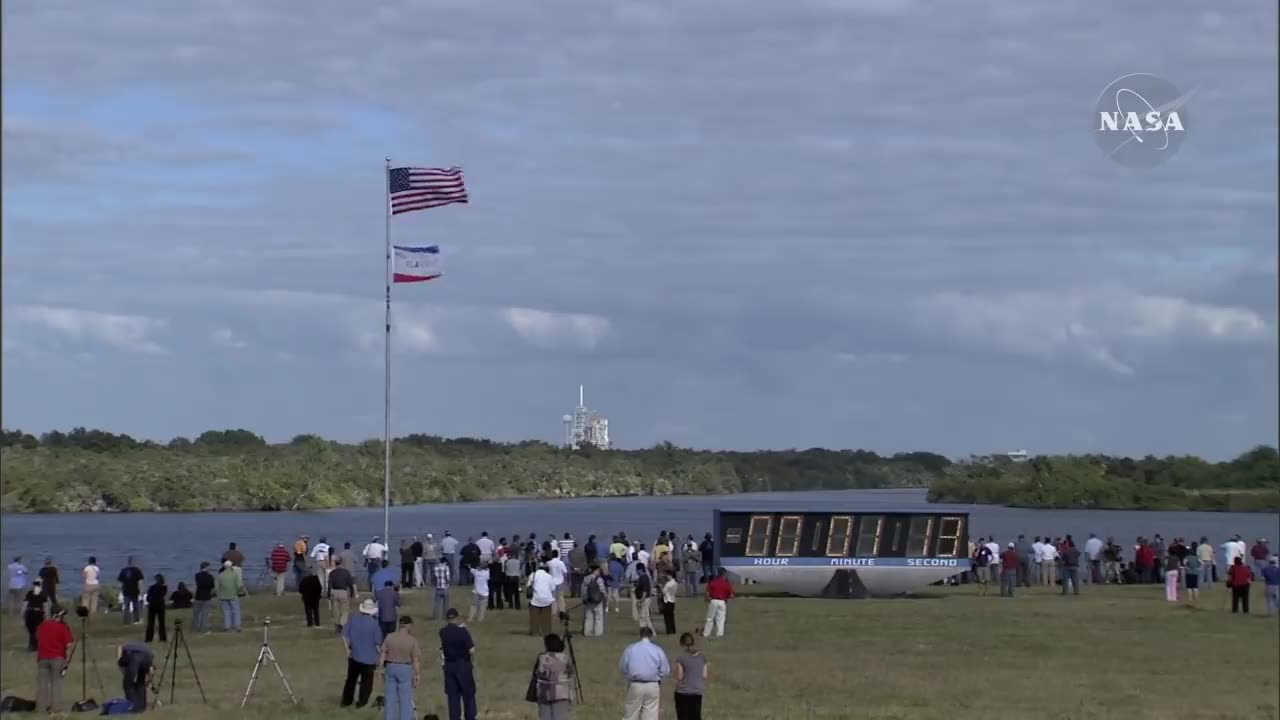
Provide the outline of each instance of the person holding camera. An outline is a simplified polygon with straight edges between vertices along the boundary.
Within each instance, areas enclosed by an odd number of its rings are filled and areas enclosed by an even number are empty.
[[[37,655],[37,710],[52,713],[60,712],[63,679],[71,650],[76,642],[74,635],[65,622],[65,610],[59,607],[55,607],[50,618],[41,623],[36,631]]]

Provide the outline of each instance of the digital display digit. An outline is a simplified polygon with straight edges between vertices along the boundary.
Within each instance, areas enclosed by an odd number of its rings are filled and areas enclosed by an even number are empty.
[[[858,557],[873,557],[878,553],[880,542],[881,531],[884,520],[884,516],[862,516],[855,553]]]
[[[803,524],[802,516],[796,515],[790,515],[781,517],[779,525],[778,536],[775,556],[780,557],[793,557],[797,555],[799,548],[801,531]]]
[[[959,517],[943,517],[940,522],[935,557],[956,557],[959,550],[959,539],[962,534],[964,518]]]
[[[918,557],[923,557],[927,555],[928,540],[934,524],[934,516],[916,516],[911,519],[910,529],[906,552],[907,556]]]
[[[772,528],[773,518],[769,515],[758,515],[751,517],[748,530],[748,535],[746,547],[746,556],[764,557],[768,551]]]
[[[853,526],[853,518],[849,516],[837,516],[830,519],[830,532],[825,555],[829,557],[843,557],[847,555],[852,534]]]

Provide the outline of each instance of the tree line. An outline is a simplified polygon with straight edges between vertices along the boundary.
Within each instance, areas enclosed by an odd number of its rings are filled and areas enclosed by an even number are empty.
[[[932,481],[928,496],[932,502],[987,503],[1043,508],[1187,510],[1280,511],[1280,458],[1275,447],[1259,446],[1227,462],[1212,463],[1194,456],[1146,457],[1138,460],[1097,455],[1037,457],[1021,463],[1000,458],[971,460],[949,466],[941,478]]]
[[[393,501],[398,504],[526,497],[626,496],[879,488],[930,488],[930,500],[1062,507],[1134,507],[1133,502],[1148,502],[1160,507],[1226,495],[1239,505],[1268,497],[1260,488],[1280,492],[1280,465],[1274,448],[1257,448],[1226,464],[1181,457],[1132,459],[1089,456],[1040,458],[1017,464],[995,457],[972,457],[958,463],[931,451],[883,455],[867,450],[799,449],[743,452],[685,449],[666,442],[641,450],[564,449],[541,441],[506,442],[414,434],[393,440]],[[383,482],[383,441],[346,444],[302,434],[287,443],[271,444],[247,429],[209,430],[194,438],[177,437],[164,444],[81,427],[37,436],[20,430],[0,430],[0,510],[11,512],[269,510],[298,510],[381,505]]]

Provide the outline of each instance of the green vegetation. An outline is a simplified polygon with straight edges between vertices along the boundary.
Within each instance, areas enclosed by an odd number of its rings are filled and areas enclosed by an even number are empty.
[[[1213,463],[1194,457],[1145,458],[1141,460],[1100,456],[1041,457],[1018,463],[1002,459],[975,459],[949,466],[942,477],[931,484],[928,496],[932,502],[987,503],[1043,508],[1186,510],[1280,511],[1280,460],[1274,447],[1260,446],[1228,462]]]
[[[1226,591],[1219,587],[1203,592],[1198,608],[1163,601],[1163,585],[1091,588],[1078,597],[1061,597],[1055,589],[1019,590],[1017,598],[978,597],[971,586],[929,589],[936,594],[916,599],[848,600],[742,597],[730,603],[726,637],[701,642],[711,667],[704,716],[750,720],[920,719],[975,720],[1027,720],[1039,718],[1088,718],[1092,720],[1201,720],[1280,717],[1280,623],[1261,616],[1261,589],[1253,587],[1254,615],[1232,615],[1225,607]],[[334,718],[346,668],[342,643],[331,631],[305,629],[299,599],[252,596],[244,602],[244,632],[186,638],[211,705],[203,705],[182,653],[174,704],[170,705],[167,683],[156,719]],[[527,615],[520,611],[494,611],[471,629],[476,643],[479,717],[508,720],[534,717],[534,708],[522,699],[541,640],[526,636]],[[622,648],[637,637],[628,604],[621,613],[607,613],[605,638],[574,638],[587,702],[573,708],[576,720],[620,718],[625,689],[617,668]],[[430,592],[419,590],[405,593],[406,608],[427,658],[416,694],[418,717],[433,712],[447,718],[435,640],[438,624],[429,619]],[[142,639],[142,626],[122,627],[114,614],[93,620],[93,648],[106,690],[100,689],[90,666],[87,691],[98,700],[122,696],[113,648],[122,641]],[[24,650],[21,622],[7,616],[0,631],[0,683],[7,693],[35,699],[35,659]],[[272,617],[271,645],[301,705],[293,709],[273,668],[263,667],[245,712],[238,709],[261,643],[261,619]],[[706,607],[700,598],[679,598],[676,624],[682,632],[700,626]],[[67,675],[63,702],[79,700],[82,674],[78,657]],[[671,682],[662,687],[662,718],[674,718]],[[659,635],[657,641],[673,659],[678,651],[672,636]],[[470,604],[465,589],[453,594],[457,608]],[[190,611],[171,611],[168,619],[190,622]],[[363,710],[352,716],[381,718],[381,711]],[[162,659],[168,645],[155,643],[154,652]],[[331,617],[322,604],[322,622]]]
[[[265,510],[315,509],[382,505],[384,444],[375,440],[349,446],[312,436],[297,436],[289,444],[271,445],[245,430],[209,431],[194,440],[178,438],[165,445],[137,441],[127,436],[79,428],[68,433],[54,432],[38,438],[16,431],[4,431],[0,458],[3,481],[0,510],[12,512]],[[636,451],[567,450],[536,441],[508,444],[467,438],[449,439],[414,434],[393,442],[394,501],[398,504],[465,501],[510,497],[566,497],[736,493],[750,491],[903,487],[925,487],[951,463],[944,457],[929,453],[908,453],[886,458],[867,451],[812,450],[743,453],[687,450],[668,444]]]
[[[467,501],[497,498],[718,494],[764,491],[929,487],[931,501],[1014,504],[1034,507],[1280,510],[1280,462],[1274,448],[1260,447],[1224,464],[1189,457],[1129,459],[1095,456],[1037,458],[1024,464],[986,457],[955,463],[929,452],[901,453],[887,458],[870,451],[817,449],[745,452],[692,450],[665,443],[649,449],[624,451],[569,450],[536,441],[507,444],[478,439],[412,435],[393,441],[393,478],[396,504]],[[35,436],[14,430],[0,433],[1,511],[8,512],[298,510],[381,505],[383,482],[383,444],[375,439],[353,446],[302,434],[286,444],[272,445],[247,430],[208,431],[193,440],[179,437],[164,445],[102,431],[81,429]]]

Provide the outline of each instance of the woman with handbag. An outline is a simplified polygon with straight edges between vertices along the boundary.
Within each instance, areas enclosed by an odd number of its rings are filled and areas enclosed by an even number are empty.
[[[576,671],[569,657],[565,652],[565,644],[558,634],[551,633],[544,637],[545,652],[539,655],[535,662],[526,697],[528,701],[536,703],[538,714],[538,720],[566,720],[570,718],[571,706],[574,700],[574,675]]]

